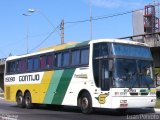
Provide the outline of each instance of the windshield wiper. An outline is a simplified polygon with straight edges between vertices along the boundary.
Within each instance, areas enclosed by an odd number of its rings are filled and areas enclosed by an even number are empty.
[[[133,79],[134,81],[130,88],[131,90],[133,88],[136,83],[138,83],[138,86],[141,87],[142,85],[143,80],[144,81],[146,86],[147,86],[148,89],[150,89],[150,87],[144,74],[140,73],[136,73],[134,78]],[[141,85],[140,83],[141,80]]]
[[[139,87],[140,87],[139,74],[135,72],[135,73],[132,74],[132,81],[130,81],[134,83],[132,85],[130,82],[131,86],[130,89],[132,89],[135,85],[137,82]]]

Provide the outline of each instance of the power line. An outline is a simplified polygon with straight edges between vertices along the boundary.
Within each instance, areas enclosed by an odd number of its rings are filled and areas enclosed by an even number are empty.
[[[61,25],[59,25],[50,33],[49,33],[47,37],[43,40],[35,47],[28,52],[30,52],[38,48],[47,40],[48,40],[51,35],[55,32],[56,32],[56,31],[59,27]]]
[[[29,39],[42,36],[47,35],[51,32],[47,32],[49,33],[42,33],[35,35],[28,36],[28,38],[31,38]],[[26,37],[23,38],[26,39]]]
[[[95,17],[91,19],[95,21],[98,20],[105,19],[114,17],[121,16],[123,15],[132,13],[137,11],[144,10],[144,7],[143,9],[139,9],[126,12],[114,14],[112,15],[108,15],[107,17],[107,15],[99,17]],[[65,24],[73,24],[77,23],[90,22],[90,19],[86,19],[84,20],[79,20],[75,21],[65,22]]]
[[[144,10],[144,8],[140,8],[142,9],[137,9],[125,12],[115,14],[111,15],[106,15],[99,17],[92,17],[92,20],[96,21],[97,20],[105,19],[114,17],[121,16],[127,14],[128,14],[138,11]],[[90,19],[86,19],[82,20],[72,21],[65,22],[65,24],[72,24],[79,23],[90,22]],[[157,7],[155,6],[160,6],[160,3],[158,3],[153,6]]]
[[[106,15],[98,17],[92,17],[92,20],[96,21],[99,20],[110,18],[111,18],[124,15],[132,13],[137,11],[144,10],[144,8],[140,9],[124,12],[111,15]],[[48,34],[48,36],[35,47],[34,48],[30,50],[30,52],[38,48],[47,40],[48,40],[51,35],[55,32],[56,32],[58,27],[60,27],[60,25],[58,25],[52,32]],[[90,19],[84,19],[84,20],[70,21],[63,23],[66,24],[78,24],[79,23],[90,22]],[[155,4],[157,5],[153,5],[155,6],[159,6],[160,4]]]
[[[144,10],[144,7],[143,9],[139,9],[126,12],[114,14],[112,15],[104,16],[92,18],[92,20],[96,21],[97,20],[105,19],[114,17],[118,16],[122,16],[123,15],[132,13],[137,11]],[[61,25],[59,25],[54,29],[55,30],[50,33],[49,34],[42,42],[39,43],[41,44],[39,44],[34,48],[30,50],[31,53],[31,51],[36,49],[44,43],[56,30],[57,32],[57,28]],[[86,20],[81,20],[75,21],[65,22],[65,24],[74,24],[79,23],[90,22],[90,19],[84,19]]]

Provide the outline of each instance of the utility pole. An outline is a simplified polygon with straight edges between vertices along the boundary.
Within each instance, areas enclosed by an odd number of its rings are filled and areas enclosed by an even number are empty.
[[[92,40],[92,0],[90,0],[90,40]]]
[[[22,15],[27,17],[26,20],[26,30],[27,28],[26,33],[26,52],[28,55],[28,41],[29,35],[28,37],[29,31],[28,18],[29,15],[30,17],[30,14],[22,14]]]
[[[61,44],[64,44],[64,20],[63,18],[60,25],[61,35]]]

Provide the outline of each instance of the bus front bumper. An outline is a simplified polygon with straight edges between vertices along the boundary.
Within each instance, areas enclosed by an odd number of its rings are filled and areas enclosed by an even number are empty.
[[[151,107],[155,107],[156,101],[156,97],[150,97],[146,96],[148,97],[112,97],[112,108],[140,108]]]

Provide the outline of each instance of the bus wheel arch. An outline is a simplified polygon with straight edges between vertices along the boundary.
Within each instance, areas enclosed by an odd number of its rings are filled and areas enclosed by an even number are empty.
[[[21,90],[18,90],[16,94],[16,98],[17,106],[21,108],[24,108],[25,106],[24,98],[23,94]]]
[[[93,111],[92,104],[92,99],[90,94],[88,90],[83,89],[83,90],[80,91],[78,95],[77,101],[77,105],[81,108],[82,113],[88,114],[92,112]]]
[[[31,94],[29,90],[26,90],[24,93],[24,95],[25,107],[29,109],[33,108],[32,98]]]

